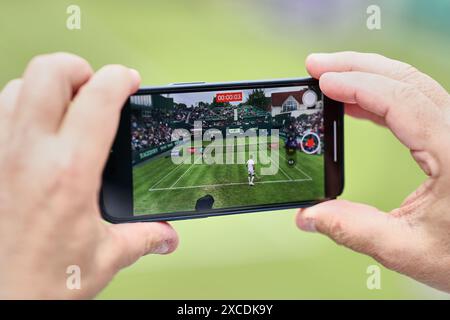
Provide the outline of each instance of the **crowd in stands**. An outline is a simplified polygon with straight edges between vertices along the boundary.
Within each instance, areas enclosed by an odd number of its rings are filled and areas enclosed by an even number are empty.
[[[242,125],[246,124],[257,125],[270,122],[276,124],[275,118],[273,120],[267,112],[255,107],[249,106],[231,107],[233,106],[221,107],[199,106],[190,108],[183,105],[177,105],[172,112],[164,113],[156,109],[152,109],[146,110],[144,114],[138,116],[135,114],[132,115],[132,151],[138,151],[145,150],[153,147],[157,147],[171,142],[172,126],[173,122],[185,122],[190,125],[202,118],[204,129],[226,127],[232,125]],[[323,121],[322,112],[312,114],[308,115],[304,114],[296,118],[290,118],[282,130],[287,134],[298,136],[302,136],[309,131],[316,132],[323,141]],[[237,109],[238,121],[235,120],[235,109]]]
[[[210,108],[206,106],[197,106],[199,107],[191,108],[191,109],[189,117],[189,123],[193,124],[194,122],[195,121],[207,119],[211,119],[219,117],[219,114],[214,111],[213,108]]]
[[[138,151],[147,149],[153,147],[157,147],[171,142],[171,138],[172,130],[170,127],[168,122],[158,121],[152,118],[148,117],[144,117],[138,120],[138,118],[132,115],[132,151]]]
[[[184,105],[177,105],[174,110],[173,113],[168,116],[170,122],[171,121],[184,122],[188,119],[189,115],[191,112],[191,110]]]
[[[212,108],[208,106],[199,106],[194,108],[193,108],[189,118],[189,123],[193,124],[194,122],[203,119],[203,126],[208,127],[224,127],[232,125],[241,125],[249,121],[253,122],[256,124],[264,121],[268,113],[252,106],[225,106]],[[235,118],[235,110],[237,110],[237,121]]]
[[[320,139],[323,140],[324,133],[323,128],[323,112],[318,112],[313,114],[308,115],[304,114],[296,118],[291,118],[290,122],[284,129],[285,133],[289,134],[293,134],[298,137],[302,136],[308,132],[313,132],[319,135]]]

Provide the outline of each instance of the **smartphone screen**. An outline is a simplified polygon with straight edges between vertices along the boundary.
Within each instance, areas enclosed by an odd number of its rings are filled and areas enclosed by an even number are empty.
[[[277,204],[294,203],[325,198],[325,180],[324,97],[317,85],[291,86],[188,92],[153,93],[133,95],[129,101],[131,135],[133,216],[150,215],[179,212],[193,212],[232,208],[260,207]]]

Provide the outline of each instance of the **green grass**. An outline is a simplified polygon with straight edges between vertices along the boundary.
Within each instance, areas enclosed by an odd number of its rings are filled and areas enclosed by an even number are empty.
[[[237,164],[237,150],[235,146],[234,159],[235,164],[207,164],[198,153],[186,158],[182,164],[174,164],[170,156],[170,152],[153,158],[135,167],[133,171],[135,215],[189,211],[194,211],[197,199],[208,194],[215,198],[214,209],[279,203],[298,202],[308,200],[320,199],[324,197],[324,161],[322,155],[307,155],[301,152],[296,152],[292,157],[285,154],[284,148],[280,148],[279,159],[279,169],[272,175],[263,175],[261,170],[275,164],[266,159],[260,164],[256,164],[255,186],[249,186],[246,164]],[[289,166],[287,162],[288,157],[295,160],[295,166]],[[249,150],[247,144],[244,152],[245,162],[248,158]],[[270,158],[272,154],[268,151],[266,155]]]

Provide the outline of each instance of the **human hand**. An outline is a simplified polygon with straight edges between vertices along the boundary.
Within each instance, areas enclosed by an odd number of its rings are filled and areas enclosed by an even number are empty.
[[[112,278],[119,270],[133,263],[143,255],[151,253],[167,254],[177,248],[178,238],[176,232],[166,223],[140,223],[120,225],[108,225],[101,219],[98,204],[98,197],[102,173],[119,120],[121,107],[128,96],[136,91],[141,79],[136,71],[117,65],[104,67],[94,75],[88,63],[74,55],[59,53],[34,58],[26,69],[22,79],[11,81],[0,94],[0,298],[90,298],[95,296]],[[72,265],[79,266],[81,273],[81,290],[69,290],[66,285],[67,268]]]
[[[348,52],[331,54],[315,54],[308,57],[306,63],[308,72],[315,78],[320,79],[320,87],[326,96],[345,103],[346,114],[358,118],[367,119],[390,129],[400,142],[410,149],[412,156],[429,178],[395,210],[385,213],[371,206],[339,200],[328,201],[310,208],[298,210],[297,224],[300,229],[307,231],[317,231],[328,236],[336,242],[359,252],[371,256],[386,267],[408,276],[433,287],[450,292],[450,94],[435,81],[407,64],[377,55]]]

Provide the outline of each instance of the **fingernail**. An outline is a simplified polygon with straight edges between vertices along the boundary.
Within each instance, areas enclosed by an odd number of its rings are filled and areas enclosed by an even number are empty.
[[[165,254],[169,252],[170,248],[169,243],[166,241],[162,241],[153,251],[153,253],[158,254]]]
[[[315,227],[315,222],[314,220],[310,218],[306,218],[304,221],[304,224],[302,230],[309,232],[317,232],[316,228]]]
[[[317,232],[314,219],[310,217],[306,217],[304,214],[305,210],[301,209],[300,209],[298,214],[297,221],[297,226],[302,230],[308,232]]]

